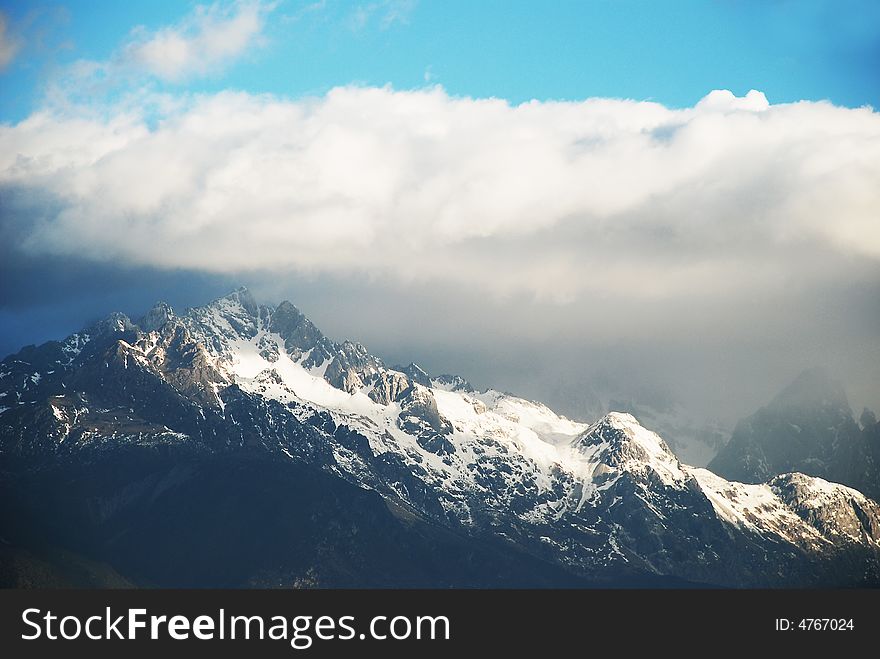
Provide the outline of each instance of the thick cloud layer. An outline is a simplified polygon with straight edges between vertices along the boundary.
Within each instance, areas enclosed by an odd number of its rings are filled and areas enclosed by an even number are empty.
[[[367,278],[376,308],[389,313],[420,302],[435,330],[423,334],[422,351],[452,355],[469,345],[485,356],[485,384],[528,345],[543,346],[543,356],[509,377],[510,387],[558,384],[560,370],[582,371],[588,363],[612,371],[623,361],[688,383],[701,394],[724,368],[777,385],[803,367],[830,359],[859,387],[859,401],[880,400],[869,366],[877,363],[880,274],[880,113],[811,102],[771,106],[759,91],[738,99],[727,91],[713,91],[693,108],[671,109],[655,103],[596,98],[580,102],[533,102],[513,107],[502,100],[449,97],[441,88],[402,92],[386,88],[344,87],[317,98],[295,100],[231,93],[148,102],[149,116],[130,110],[35,114],[17,125],[0,126],[0,180],[7,233],[23,254],[54,254],[168,270],[180,268],[262,282],[266,294],[290,290],[277,282],[314,278],[325,301],[329,290],[341,295]],[[351,322],[361,291],[352,296],[347,318],[315,318],[356,337],[383,343],[388,352],[413,344],[413,333],[384,330],[366,314]],[[773,378],[753,365],[773,364]]]
[[[822,251],[876,263],[880,256],[880,115],[868,109],[844,109],[822,102],[770,106],[758,91],[740,99],[724,91],[712,92],[694,108],[675,111],[653,103],[598,99],[577,103],[532,102],[511,108],[505,101],[449,97],[442,89],[408,92],[369,88],[338,88],[321,98],[296,101],[229,93],[195,98],[151,123],[135,114],[112,114],[102,119],[36,114],[17,125],[0,128],[0,182],[28,207],[19,209],[31,249],[74,253],[170,268],[185,267],[221,272],[261,269],[380,275],[394,279],[456,282],[496,293],[529,292],[566,301],[585,289],[630,297],[667,297],[743,289],[774,276],[824,277],[810,263],[791,258],[791,251]]]

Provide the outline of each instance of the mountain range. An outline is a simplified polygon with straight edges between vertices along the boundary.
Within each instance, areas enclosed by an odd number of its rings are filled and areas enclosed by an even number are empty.
[[[880,506],[857,490],[825,479],[839,476],[832,468],[820,476],[774,468],[785,461],[763,460],[761,470],[736,470],[726,456],[744,442],[741,428],[708,470],[683,465],[664,440],[626,412],[611,412],[590,423],[572,421],[535,402],[495,390],[477,391],[460,376],[428,374],[415,364],[390,367],[357,342],[329,340],[294,304],[260,305],[245,288],[180,315],[161,302],[138,320],[116,313],[63,340],[25,348],[0,362],[0,484],[4,503],[0,525],[0,577],[6,585],[376,587],[807,586],[877,586],[880,582]]]

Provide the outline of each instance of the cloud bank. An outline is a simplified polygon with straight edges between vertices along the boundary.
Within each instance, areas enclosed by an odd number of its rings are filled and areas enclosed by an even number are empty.
[[[513,107],[503,100],[450,97],[441,87],[412,91],[343,86],[321,97],[296,100],[229,92],[175,100],[158,118],[124,110],[93,116],[38,112],[18,124],[0,126],[0,182],[23,249],[168,268],[188,268],[221,273],[253,270],[359,276],[463,285],[497,295],[527,292],[541,298],[566,302],[587,291],[636,299],[748,293],[753,287],[798,279],[809,281],[841,275],[836,267],[856,263],[876,272],[880,251],[880,115],[868,108],[848,109],[821,102],[772,105],[756,90],[741,99],[726,91],[713,91],[692,108],[671,109],[655,103],[595,98],[579,102],[531,102]]]

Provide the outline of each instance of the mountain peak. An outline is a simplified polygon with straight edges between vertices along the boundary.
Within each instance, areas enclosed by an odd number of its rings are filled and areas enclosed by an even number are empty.
[[[174,311],[170,305],[163,301],[157,301],[154,305],[138,322],[139,327],[146,332],[158,330],[175,317]]]
[[[825,369],[816,367],[806,370],[797,376],[794,381],[775,397],[771,404],[772,407],[799,407],[818,408],[830,406],[839,407],[849,407],[843,384],[833,379]]]
[[[459,375],[447,374],[442,374],[432,379],[432,386],[447,391],[472,393],[476,390],[468,381]]]
[[[299,308],[288,300],[283,300],[278,304],[276,308],[276,312],[284,310],[286,312],[297,314],[300,316],[305,316]]]
[[[412,361],[407,367],[395,366],[394,369],[405,374],[410,377],[411,380],[423,386],[427,387],[431,387],[431,380],[427,372]]]
[[[327,340],[319,329],[291,302],[284,300],[278,304],[271,317],[270,330],[277,333],[284,339],[286,349],[302,352],[317,348],[317,352],[313,355],[314,365],[320,364],[323,360],[330,357],[333,351],[331,342]]]
[[[830,377],[824,369],[815,368],[803,372],[768,404],[737,423],[730,440],[707,467],[726,479],[755,483],[764,481],[777,474],[799,471],[815,476],[843,480],[840,475],[847,474],[846,481],[871,494],[876,486],[872,473],[871,449],[854,418],[842,385]]]
[[[232,291],[221,299],[238,303],[246,312],[253,316],[257,316],[258,312],[258,306],[255,299],[246,286],[239,286],[236,290]]]
[[[134,325],[126,314],[119,312],[113,312],[90,327],[90,333],[97,335],[110,335],[129,331],[134,329]]]
[[[643,427],[631,413],[615,411],[609,411],[585,432],[589,433],[594,427],[600,432],[607,430],[612,430],[610,436],[619,441],[640,440],[646,439],[652,442],[666,444],[659,436]]]
[[[682,480],[686,477],[679,462],[663,439],[655,433],[644,428],[632,414],[618,412],[609,412],[585,431],[572,442],[572,446],[591,459],[613,468],[618,471],[643,472],[648,469],[660,475],[664,482],[673,482]]]

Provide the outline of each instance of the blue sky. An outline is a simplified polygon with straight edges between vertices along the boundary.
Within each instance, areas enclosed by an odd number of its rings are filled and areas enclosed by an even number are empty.
[[[616,0],[529,2],[515,0],[445,1],[305,2],[282,0],[269,16],[260,47],[207,77],[158,86],[172,90],[209,91],[231,88],[296,97],[351,83],[409,89],[437,83],[454,95],[504,98],[516,103],[531,99],[579,99],[594,96],[652,99],[674,107],[690,106],[712,89],[727,88],[740,96],[752,88],[762,90],[772,102],[827,99],[849,107],[880,103],[880,3],[870,0],[672,0]],[[107,60],[137,25],[152,30],[178,22],[196,3],[131,0],[123,3],[90,1],[48,2],[3,2],[0,6],[9,18],[8,33],[20,39],[23,47],[1,76],[0,120],[16,122],[40,105],[48,81],[66,64],[76,60]]]

